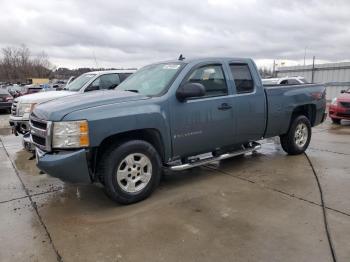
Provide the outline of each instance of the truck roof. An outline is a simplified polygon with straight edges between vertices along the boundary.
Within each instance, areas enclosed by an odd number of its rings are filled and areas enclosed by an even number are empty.
[[[192,58],[188,59],[186,58],[183,60],[171,60],[160,62],[158,63],[186,63],[184,64],[194,63],[207,62],[212,60],[229,61],[235,60],[240,61],[244,63],[251,62],[252,60],[251,58],[247,58],[231,57],[206,57],[202,58]],[[157,64],[156,62],[155,64]]]

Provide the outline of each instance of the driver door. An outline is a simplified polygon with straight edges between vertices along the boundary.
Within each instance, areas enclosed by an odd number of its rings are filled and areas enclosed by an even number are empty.
[[[213,151],[221,147],[231,145],[234,140],[234,131],[232,106],[229,94],[228,85],[225,76],[224,70],[222,64],[205,64],[196,68],[189,73],[182,85],[189,82],[194,83],[201,83],[205,88],[206,94],[202,97],[192,98],[182,102],[175,100],[172,106],[171,113],[171,123],[173,150],[173,155],[175,158],[178,156],[184,157]]]

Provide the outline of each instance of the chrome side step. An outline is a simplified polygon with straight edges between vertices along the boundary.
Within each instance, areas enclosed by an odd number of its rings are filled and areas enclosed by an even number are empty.
[[[189,163],[178,165],[170,166],[169,169],[173,171],[180,171],[184,170],[203,165],[208,164],[215,161],[218,161],[226,159],[243,154],[248,153],[250,153],[260,149],[261,145],[257,142],[253,142],[251,146],[232,152],[223,154],[218,156],[204,159]]]

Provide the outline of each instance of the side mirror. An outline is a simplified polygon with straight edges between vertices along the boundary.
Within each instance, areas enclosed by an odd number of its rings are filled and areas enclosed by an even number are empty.
[[[346,90],[341,90],[340,93],[342,93],[342,94],[346,92]]]
[[[93,85],[88,86],[85,90],[85,92],[99,90],[99,86]]]
[[[179,87],[176,93],[176,96],[178,100],[183,101],[187,99],[187,98],[196,97],[200,97],[205,95],[205,88],[202,84],[198,83],[187,83]]]
[[[111,85],[108,89],[109,90],[115,89],[119,84],[118,82],[117,84],[115,84]]]

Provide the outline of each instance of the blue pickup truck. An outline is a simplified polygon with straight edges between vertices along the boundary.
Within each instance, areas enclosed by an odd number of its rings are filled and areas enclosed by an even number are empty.
[[[116,202],[127,204],[142,200],[149,196],[157,186],[164,168],[176,171],[186,169],[257,150],[260,146],[256,141],[270,137],[279,136],[284,150],[291,155],[304,153],[311,139],[311,128],[324,121],[326,104],[324,86],[315,84],[267,87],[263,86],[255,63],[250,59],[222,58],[209,58],[192,60],[163,62],[145,66],[119,85],[116,89],[75,95],[40,104],[35,108],[30,117],[31,139],[36,147],[37,166],[46,173],[66,181],[83,183],[100,182],[104,185],[107,195]]]

